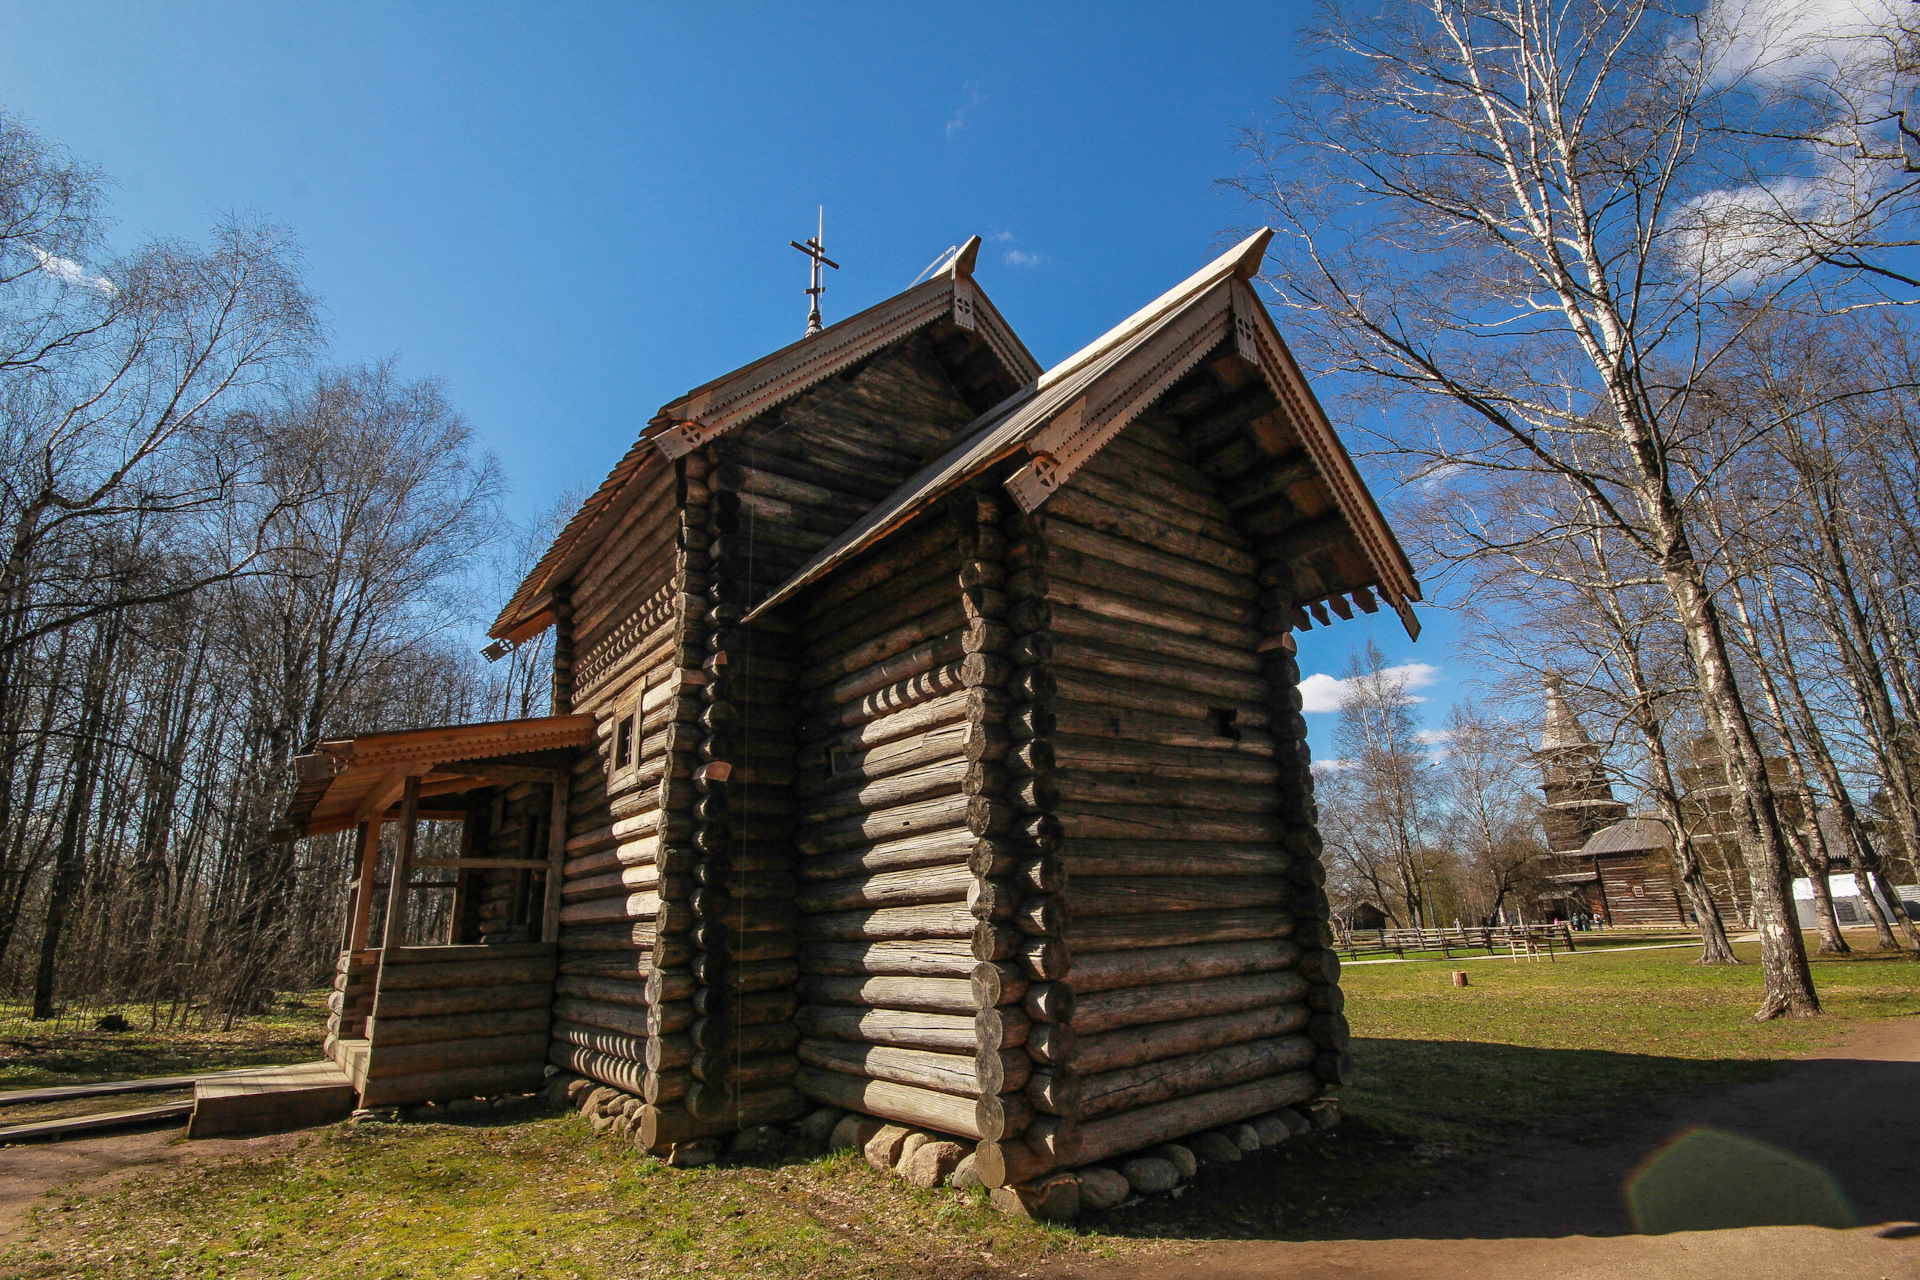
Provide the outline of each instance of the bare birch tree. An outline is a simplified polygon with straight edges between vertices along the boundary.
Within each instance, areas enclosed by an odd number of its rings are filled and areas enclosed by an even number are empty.
[[[1285,135],[1249,135],[1250,164],[1239,185],[1283,230],[1267,282],[1318,360],[1378,407],[1384,444],[1411,473],[1451,487],[1458,505],[1449,554],[1470,561],[1517,535],[1483,526],[1473,504],[1517,475],[1553,477],[1577,493],[1664,588],[1688,651],[1700,708],[1728,766],[1761,938],[1765,993],[1756,1017],[1813,1015],[1820,1009],[1789,899],[1790,848],[1706,566],[1696,552],[1694,496],[1673,468],[1693,393],[1739,337],[1740,319],[1719,304],[1736,288],[1751,309],[1788,296],[1807,283],[1807,266],[1780,268],[1761,278],[1726,248],[1716,193],[1770,163],[1791,174],[1807,163],[1796,148],[1736,150],[1727,130],[1767,105],[1729,62],[1710,24],[1641,0],[1429,0],[1379,11],[1325,9],[1309,36],[1318,64],[1279,107]]]

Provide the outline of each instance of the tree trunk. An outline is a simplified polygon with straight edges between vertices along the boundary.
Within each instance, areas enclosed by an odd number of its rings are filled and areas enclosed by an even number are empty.
[[[1764,997],[1754,1019],[1764,1020],[1783,1015],[1809,1017],[1821,1012],[1800,932],[1791,912],[1790,885],[1787,873],[1791,856],[1782,828],[1765,762],[1737,688],[1717,608],[1685,538],[1675,499],[1664,491],[1652,505],[1666,549],[1661,568],[1693,660],[1702,707],[1739,801],[1733,807],[1750,882],[1756,930],[1760,933]]]

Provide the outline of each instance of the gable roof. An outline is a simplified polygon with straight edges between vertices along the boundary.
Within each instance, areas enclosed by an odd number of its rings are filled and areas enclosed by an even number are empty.
[[[1272,232],[1263,228],[983,415],[958,445],[913,476],[864,518],[812,559],[748,615],[757,615],[873,545],[971,478],[1024,450],[1031,458],[1005,484],[1024,510],[1035,511],[1092,455],[1231,334],[1243,358],[1260,368],[1391,603],[1411,635],[1419,634],[1410,604],[1421,595],[1412,567],[1267,313],[1247,283],[1257,272]]]
[[[596,544],[596,534],[612,526],[621,499],[648,463],[677,458],[732,430],[922,328],[950,315],[954,324],[977,334],[1017,381],[1029,382],[1040,375],[1039,364],[972,278],[981,238],[973,235],[937,274],[889,299],[692,390],[661,407],[599,488],[580,507],[498,616],[488,635],[517,644],[552,625],[550,587],[566,579]]]
[[[424,778],[423,797],[452,796],[528,774],[527,767],[486,763],[527,758],[542,752],[582,747],[594,740],[597,721],[592,715],[569,715],[372,733],[319,743],[314,753],[295,758],[295,785],[277,827],[293,838],[347,829],[362,821],[380,820],[396,801],[408,774]]]

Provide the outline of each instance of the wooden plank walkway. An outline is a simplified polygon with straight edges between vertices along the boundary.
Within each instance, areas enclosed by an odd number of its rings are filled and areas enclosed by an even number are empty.
[[[140,1078],[80,1085],[42,1087],[0,1092],[0,1107],[56,1101],[78,1098],[163,1091],[193,1087],[200,1081],[248,1074],[271,1068],[249,1067],[194,1075]]]
[[[100,1130],[172,1119],[188,1119],[194,1108],[194,1102],[184,1100],[163,1105],[10,1126],[0,1127],[0,1144],[76,1136]]]

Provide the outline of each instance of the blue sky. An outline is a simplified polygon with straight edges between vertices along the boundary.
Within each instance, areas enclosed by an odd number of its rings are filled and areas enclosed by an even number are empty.
[[[399,354],[409,375],[438,375],[510,475],[516,514],[542,509],[559,490],[598,482],[659,403],[801,335],[806,263],[786,242],[812,232],[816,205],[826,205],[830,322],[902,289],[944,249],[977,232],[988,239],[977,277],[1044,365],[1068,354],[1205,261],[1248,213],[1214,181],[1236,170],[1232,128],[1256,121],[1292,76],[1305,4],[898,7],[894,5],[714,6],[431,4],[28,4],[13,0],[0,44],[0,102],[111,175],[122,238],[200,233],[220,210],[253,209],[297,232],[343,362]],[[1337,674],[1369,626],[1391,660],[1442,667],[1425,708],[1435,723],[1454,693],[1445,613],[1425,609],[1426,638],[1411,646],[1388,613],[1300,636],[1302,669]],[[1331,715],[1312,715],[1316,752],[1326,755]]]

